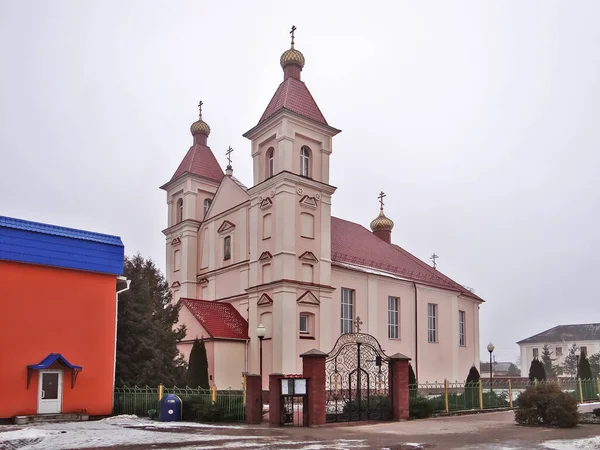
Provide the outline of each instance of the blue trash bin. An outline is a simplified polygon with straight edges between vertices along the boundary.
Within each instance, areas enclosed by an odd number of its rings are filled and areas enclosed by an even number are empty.
[[[178,395],[170,394],[163,397],[160,402],[159,420],[164,422],[173,421],[182,421],[182,402]]]

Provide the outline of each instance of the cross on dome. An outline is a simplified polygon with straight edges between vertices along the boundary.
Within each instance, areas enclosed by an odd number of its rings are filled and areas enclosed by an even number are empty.
[[[226,152],[227,157],[228,161],[228,165],[227,167],[229,170],[232,166],[231,165],[231,154],[234,150],[230,145],[228,149]]]

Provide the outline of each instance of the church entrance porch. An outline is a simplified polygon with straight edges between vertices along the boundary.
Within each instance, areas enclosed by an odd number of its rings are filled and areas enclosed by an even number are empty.
[[[326,422],[340,422],[382,420],[393,420],[391,391],[389,385],[391,376],[390,358],[384,352],[376,338],[368,334],[360,333],[348,333],[340,336],[326,360]]]

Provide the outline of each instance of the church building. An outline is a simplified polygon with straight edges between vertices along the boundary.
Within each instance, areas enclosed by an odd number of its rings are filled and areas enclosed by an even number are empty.
[[[341,132],[327,121],[301,77],[306,62],[303,54],[295,48],[293,36],[291,47],[280,56],[284,77],[257,123],[243,135],[249,139],[253,170],[253,184],[249,188],[236,179],[229,163],[224,173],[207,143],[211,129],[202,116],[190,126],[193,143],[169,182],[161,187],[167,192],[168,228],[163,231],[166,237],[167,278],[175,302],[182,302],[179,321],[187,326],[187,335],[178,348],[188,358],[194,338],[205,338],[211,383],[220,388],[239,388],[242,372],[261,373],[257,327],[264,325],[262,373],[302,373],[300,354],[314,348],[329,353],[340,334],[360,331],[375,336],[388,356],[398,352],[409,356],[419,381],[464,380],[471,366],[479,363],[479,307],[484,300],[392,242],[393,221],[384,214],[383,192],[369,229],[352,221],[331,216],[331,205],[337,188],[329,184],[330,158],[334,151],[334,136]],[[262,377],[266,389],[268,377]]]

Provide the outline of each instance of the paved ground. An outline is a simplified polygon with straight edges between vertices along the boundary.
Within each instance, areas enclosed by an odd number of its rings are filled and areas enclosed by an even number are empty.
[[[514,424],[512,411],[472,415],[437,418],[407,422],[334,426],[315,428],[278,428],[237,426],[212,426],[190,423],[160,423],[138,418],[121,416],[104,420],[83,423],[51,424],[23,427],[10,426],[0,427],[0,450],[93,449],[145,450],[150,449],[198,450],[236,448],[276,450],[367,449],[411,450],[424,449],[503,450],[531,449],[540,450],[600,449],[600,425],[584,425],[568,430],[522,427]],[[585,406],[582,411],[592,410],[592,406]]]

